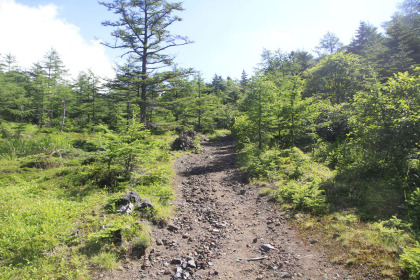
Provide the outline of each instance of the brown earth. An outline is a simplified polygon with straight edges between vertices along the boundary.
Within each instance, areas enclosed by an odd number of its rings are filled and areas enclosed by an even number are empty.
[[[153,280],[178,279],[288,279],[354,279],[358,278],[342,267],[333,265],[328,261],[327,256],[310,244],[317,241],[304,242],[286,220],[287,216],[265,197],[259,196],[259,187],[244,183],[245,176],[236,169],[233,142],[226,138],[219,142],[202,142],[203,153],[186,155],[175,161],[176,176],[175,183],[176,199],[174,203],[177,210],[176,215],[169,224],[162,223],[153,227],[153,244],[141,260],[129,262],[112,271],[102,272],[97,278],[102,279],[149,279]]]

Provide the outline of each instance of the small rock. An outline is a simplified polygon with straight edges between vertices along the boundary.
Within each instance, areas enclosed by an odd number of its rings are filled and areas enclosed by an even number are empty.
[[[117,270],[121,271],[125,270],[124,269],[121,265],[117,267]]]
[[[166,269],[165,270],[163,274],[165,275],[169,275],[172,274],[171,270],[168,268]]]
[[[318,243],[317,242],[317,240],[314,239],[309,242],[311,245]]]
[[[121,199],[118,201],[119,205],[124,205],[128,204],[132,202],[138,202],[142,199],[141,198],[135,191],[130,191],[129,193],[122,195]]]
[[[172,232],[177,231],[180,229],[175,225],[171,224],[170,224],[167,226],[167,229],[170,231],[174,231]]]
[[[292,274],[291,274],[287,272],[283,272],[281,275],[281,278],[292,278],[293,277]]]
[[[259,238],[254,238],[253,241],[253,243],[257,243],[258,239]]]
[[[242,189],[244,190],[240,190],[239,194],[241,195],[245,195],[246,194],[246,190]]]
[[[175,272],[175,276],[174,274],[173,279],[176,279],[174,280],[178,279],[182,279],[182,273],[177,272],[176,274]]]
[[[172,260],[171,263],[172,264],[180,265],[182,262],[182,261],[183,260],[179,259],[176,258]]]
[[[276,248],[270,244],[264,244],[260,246],[260,250],[265,251],[263,252],[267,252],[271,250],[276,250]]]
[[[192,259],[187,262],[188,266],[192,268],[196,268],[196,264],[194,260]]]
[[[132,203],[130,202],[129,204],[120,206],[115,212],[120,214],[124,214],[129,215],[133,212],[134,207]]]
[[[160,246],[165,244],[163,242],[161,239],[157,239],[156,241],[156,245]]]
[[[143,264],[144,267],[151,267],[151,262],[148,260],[146,260]]]
[[[138,210],[145,208],[149,208],[154,209],[154,204],[148,199],[143,199],[137,204],[135,209]]]

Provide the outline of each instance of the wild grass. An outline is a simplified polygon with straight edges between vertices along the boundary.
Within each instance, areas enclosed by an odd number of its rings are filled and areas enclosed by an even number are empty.
[[[219,140],[226,136],[231,135],[231,131],[227,129],[218,129],[216,130],[208,136],[209,140],[214,141],[221,141]]]
[[[126,181],[119,181],[117,187],[99,186],[92,176],[92,170],[104,172],[107,171],[96,167],[107,155],[105,134],[88,134],[44,132],[31,128],[31,134],[19,134],[12,128],[1,144],[16,145],[12,153],[2,153],[0,159],[0,258],[0,279],[89,279],[92,272],[98,268],[110,269],[115,268],[119,261],[132,257],[137,257],[150,243],[149,228],[143,224],[149,219],[165,219],[172,215],[172,208],[169,202],[173,197],[171,160],[172,156],[169,151],[169,137],[150,136],[133,156],[132,176]],[[120,215],[105,208],[111,201],[132,190],[138,192],[142,198],[148,198],[155,206],[154,211],[137,212],[132,215]],[[113,163],[125,169],[124,155]],[[121,232],[122,242],[118,243],[115,239],[115,232]],[[84,145],[75,147],[75,143]]]

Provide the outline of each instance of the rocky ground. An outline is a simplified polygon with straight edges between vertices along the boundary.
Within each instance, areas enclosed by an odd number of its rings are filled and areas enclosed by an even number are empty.
[[[295,230],[288,225],[285,215],[265,197],[260,196],[258,187],[244,183],[244,175],[235,169],[235,155],[232,141],[226,138],[219,142],[204,142],[202,146],[204,151],[200,154],[185,155],[176,161],[175,168],[177,175],[175,182],[177,199],[174,203],[177,209],[176,215],[171,222],[158,225],[153,228],[153,243],[151,248],[141,260],[124,264],[115,270],[101,273],[98,278],[105,279],[234,279],[355,279],[351,272],[329,263],[325,255],[312,246],[315,241],[303,242]]]

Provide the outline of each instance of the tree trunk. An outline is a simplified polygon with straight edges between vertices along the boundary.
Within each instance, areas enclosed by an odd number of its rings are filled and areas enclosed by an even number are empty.
[[[62,100],[63,104],[63,116],[62,120],[61,127],[60,131],[62,132],[63,130],[65,119],[66,113],[66,109],[65,100]]]
[[[201,99],[200,101],[201,97],[201,85],[200,80],[198,86],[199,86],[198,90],[199,96],[198,95],[199,99],[199,103],[198,118],[198,130],[201,131]]]
[[[262,114],[261,93],[259,93],[259,110],[258,127],[258,147],[260,151],[262,148],[262,124],[261,126],[262,120]]]
[[[147,68],[148,36],[148,17],[147,8],[145,8],[144,11],[144,23],[143,50],[141,60],[142,60],[141,79],[142,80],[141,85],[141,91],[140,112],[140,119],[141,123],[147,124],[147,86],[146,82],[147,76]]]

